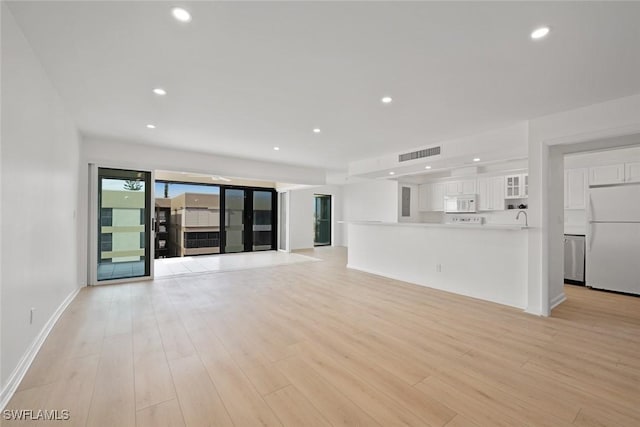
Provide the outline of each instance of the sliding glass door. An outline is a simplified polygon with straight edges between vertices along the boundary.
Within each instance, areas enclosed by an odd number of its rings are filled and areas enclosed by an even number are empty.
[[[224,219],[224,253],[245,252],[276,249],[276,238],[274,221],[277,203],[276,194],[273,190],[266,190],[247,188],[232,188],[224,187],[223,191]]]
[[[274,242],[275,238],[273,222],[275,209],[274,206],[275,194],[271,191],[262,191],[254,190],[252,204],[253,215],[252,228],[253,235],[252,248],[253,251],[268,250],[274,249]]]
[[[151,206],[151,172],[98,168],[98,176],[97,273],[97,282],[113,280],[143,277],[151,275],[151,237],[152,232],[149,219],[149,214]]]
[[[224,253],[245,252],[245,240],[247,235],[245,227],[247,223],[246,218],[245,202],[246,198],[246,190],[238,189],[233,189],[225,188],[224,193],[225,219],[225,238]]]

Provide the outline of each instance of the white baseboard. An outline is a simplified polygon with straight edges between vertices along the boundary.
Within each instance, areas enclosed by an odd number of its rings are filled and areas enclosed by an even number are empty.
[[[567,299],[563,291],[562,293],[555,297],[550,303],[550,310],[552,310],[556,307],[562,303]]]
[[[346,268],[362,272],[379,276],[389,278],[396,280],[402,281],[404,280],[400,279],[387,275],[383,274],[380,272],[365,268],[353,266],[353,265],[348,264],[347,263]]]
[[[64,311],[77,295],[81,289],[81,287],[70,293],[55,311],[45,324],[40,332],[27,350],[10,376],[5,387],[0,390],[0,410],[3,410],[16,391],[19,385],[32,363],[45,340]]]

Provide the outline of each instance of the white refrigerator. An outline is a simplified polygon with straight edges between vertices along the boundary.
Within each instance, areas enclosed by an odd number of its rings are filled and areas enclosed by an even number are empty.
[[[636,294],[640,294],[640,184],[627,184],[625,185],[594,187],[590,188],[588,212],[587,246],[586,259],[586,285],[595,288]]]

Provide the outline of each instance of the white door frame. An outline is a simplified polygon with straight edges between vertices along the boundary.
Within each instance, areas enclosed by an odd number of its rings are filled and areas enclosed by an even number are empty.
[[[277,192],[277,232],[277,250],[281,252],[290,252],[290,211],[289,207],[291,194],[290,191]],[[285,215],[285,219],[284,224],[281,223],[281,219],[283,214]],[[285,236],[284,242],[282,242],[282,235],[283,227]]]

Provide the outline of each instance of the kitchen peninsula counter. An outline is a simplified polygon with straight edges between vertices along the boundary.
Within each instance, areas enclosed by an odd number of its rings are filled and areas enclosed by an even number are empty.
[[[526,304],[527,280],[528,228],[520,225],[472,224],[399,223],[368,221],[347,221],[348,247],[348,268],[359,270],[394,279],[524,309]]]

